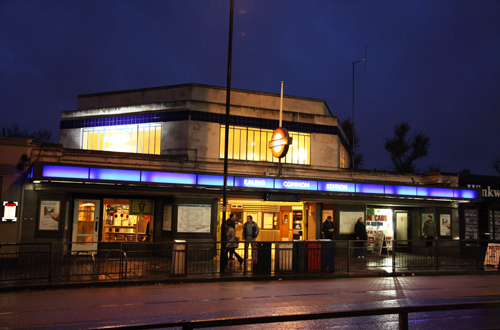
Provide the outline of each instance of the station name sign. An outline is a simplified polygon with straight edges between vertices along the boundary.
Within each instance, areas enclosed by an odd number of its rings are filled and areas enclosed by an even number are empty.
[[[435,187],[376,184],[349,182],[341,182],[289,179],[262,177],[247,177],[229,176],[227,180],[227,186],[232,187],[263,189],[272,189],[306,191],[315,191],[337,193],[347,193],[404,196],[468,199],[480,199],[480,193],[478,189]],[[92,181],[97,182],[130,182],[183,185],[194,186],[223,186],[224,176],[220,175],[166,172],[157,172],[137,170],[136,171],[116,169],[65,166],[55,165],[42,165],[42,173],[34,173],[34,180],[54,180],[61,179],[82,182]]]

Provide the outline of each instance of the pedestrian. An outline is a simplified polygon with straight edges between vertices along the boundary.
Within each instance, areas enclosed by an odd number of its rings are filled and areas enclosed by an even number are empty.
[[[333,220],[331,216],[328,216],[324,223],[323,224],[322,230],[324,234],[324,237],[325,239],[334,240],[334,227]]]
[[[236,240],[235,232],[234,228],[232,228],[230,223],[226,221],[227,238],[228,244],[227,242],[226,247],[230,254],[236,256],[241,266],[243,262],[243,258],[234,250],[238,247],[238,244]],[[234,260],[234,257],[229,259],[230,260]]]
[[[245,241],[245,259],[247,258],[247,254],[248,244],[255,241],[259,233],[259,229],[258,225],[254,222],[252,216],[248,214],[247,218],[247,222],[244,224],[242,232],[242,237]],[[252,259],[256,258],[256,254],[255,256],[254,251],[256,248],[256,244],[252,243]]]
[[[356,253],[357,258],[364,258],[366,241],[368,240],[368,236],[366,230],[363,217],[360,217],[355,225],[355,234],[357,242],[356,243]]]
[[[227,225],[231,226],[235,232],[235,226],[237,219],[237,217],[235,213],[231,213],[229,217],[225,222],[225,226],[223,227],[227,227]],[[233,250],[229,250],[228,248],[227,252],[229,255],[228,259],[230,260],[234,260],[234,248]],[[226,230],[226,240],[229,241],[228,237],[227,236],[227,228]]]
[[[426,245],[426,250],[427,258],[429,258],[433,257],[433,240],[438,238],[435,225],[434,223],[431,215],[427,215],[427,219],[424,223],[422,231],[426,242],[425,247]]]

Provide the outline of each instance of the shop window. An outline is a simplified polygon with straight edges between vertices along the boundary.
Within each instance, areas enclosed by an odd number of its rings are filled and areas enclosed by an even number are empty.
[[[104,199],[103,217],[104,221],[102,229],[102,242],[109,242],[120,241],[133,242],[151,241],[150,234],[152,232],[153,218],[154,202],[149,200],[110,199]]]
[[[161,154],[161,123],[145,124],[133,125],[113,126],[86,128],[82,129],[82,149],[137,153],[148,154]]]
[[[274,157],[268,146],[273,134],[272,130],[234,126],[229,126],[228,147],[228,159],[254,161],[279,162],[279,159]],[[294,164],[310,165],[310,134],[306,133],[290,132],[293,140],[286,157],[281,161],[285,163]],[[225,148],[225,133],[226,135],[225,125],[221,125],[220,136],[220,158],[224,158]]]

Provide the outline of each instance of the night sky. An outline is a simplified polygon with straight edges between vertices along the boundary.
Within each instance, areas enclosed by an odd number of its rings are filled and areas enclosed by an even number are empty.
[[[457,0],[421,1],[235,0],[232,76],[232,88],[280,94],[280,81],[284,81],[284,94],[325,100],[333,114],[341,120],[352,116],[352,62],[365,58],[365,44],[368,49],[366,75],[364,63],[356,64],[355,91],[355,122],[361,141],[360,152],[365,155],[365,169],[392,170],[390,156],[384,148],[385,137],[393,137],[393,126],[405,120],[409,121],[413,134],[423,131],[430,139],[429,155],[416,163],[421,172],[432,166],[441,166],[442,172],[458,172],[467,168],[474,174],[497,175],[492,162],[500,153],[500,0],[461,1]],[[50,129],[57,141],[61,112],[77,109],[77,95],[83,94],[191,83],[226,86],[229,15],[229,0],[101,1],[45,1],[1,0],[0,8],[0,126],[8,126],[15,122],[32,130]]]

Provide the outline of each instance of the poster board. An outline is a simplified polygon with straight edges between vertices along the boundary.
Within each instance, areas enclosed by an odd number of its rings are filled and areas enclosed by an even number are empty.
[[[274,214],[272,213],[264,213],[263,216],[263,229],[273,229],[273,222]]]
[[[43,231],[59,231],[60,225],[60,201],[52,200],[40,200],[39,218],[38,225],[38,230]]]
[[[488,243],[488,245],[485,257],[484,265],[487,266],[487,265],[492,266],[498,268],[499,263],[500,259],[500,244],[492,243]]]
[[[172,206],[170,205],[164,205],[163,217],[162,228],[163,231],[171,231],[172,229]]]
[[[354,228],[356,223],[359,218],[360,217],[364,217],[364,212],[360,211],[355,212],[341,211],[339,215],[339,227],[340,225],[339,232],[341,234],[354,234]]]
[[[384,238],[384,234],[382,233],[376,233],[374,237],[373,247],[372,250],[372,254],[376,254],[380,256],[381,256],[381,252],[383,247]]]
[[[440,235],[443,236],[451,236],[451,215],[449,214],[441,214],[440,217]]]

